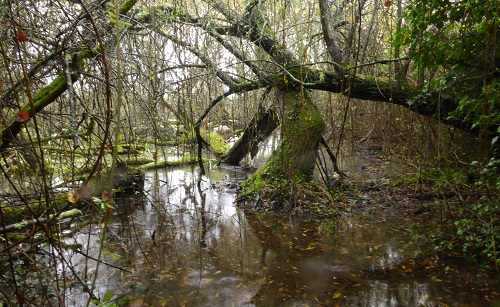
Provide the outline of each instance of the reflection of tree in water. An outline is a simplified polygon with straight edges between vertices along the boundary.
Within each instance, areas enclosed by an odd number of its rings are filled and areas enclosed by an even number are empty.
[[[266,213],[261,214],[246,210],[245,214],[248,223],[255,233],[262,246],[261,262],[265,278],[253,297],[253,302],[258,306],[276,306],[296,303],[314,305],[391,306],[434,306],[440,302],[447,303],[448,299],[436,294],[445,293],[440,283],[430,283],[425,271],[415,272],[414,261],[409,261],[390,266],[382,265],[375,267],[368,265],[378,257],[375,252],[372,257],[361,249],[373,244],[366,238],[357,242],[366,242],[357,246],[348,246],[351,236],[359,236],[363,233],[370,238],[374,235],[370,231],[381,232],[379,236],[387,235],[386,231],[374,227],[363,230],[361,227],[352,234],[340,232],[333,236],[347,236],[343,238],[338,237],[339,244],[322,246],[319,224],[316,220],[307,220],[299,219],[287,221],[282,215]],[[341,254],[339,250],[347,247],[348,254]]]
[[[207,246],[206,242],[207,230],[207,224],[206,207],[205,209],[206,203],[206,193],[202,190],[200,181],[197,185],[198,195],[200,195],[200,204],[196,206],[198,209],[197,211],[199,215],[201,224],[200,243],[200,247],[202,248],[206,248]]]
[[[343,221],[336,220],[334,233],[322,232],[318,220],[301,218],[274,212],[259,213],[233,208],[231,197],[217,190],[210,190],[211,185],[196,186],[196,178],[184,174],[172,176],[171,182],[150,187],[145,211],[123,207],[130,212],[123,215],[123,220],[112,225],[114,232],[130,243],[124,254],[129,262],[125,268],[135,273],[126,275],[120,280],[121,293],[135,297],[136,302],[146,305],[163,304],[169,306],[193,305],[198,306],[218,306],[254,304],[260,306],[306,305],[345,306],[395,306],[418,305],[422,302],[432,306],[442,302],[457,302],[445,298],[448,285],[453,292],[457,289],[456,282],[444,285],[447,276],[438,276],[443,282],[429,283],[428,270],[423,270],[417,274],[417,269],[410,266],[410,260],[415,243],[409,244],[405,238],[392,235],[397,228],[391,223],[372,223],[358,222],[346,217]]]
[[[316,305],[334,305],[338,303],[347,304],[354,303],[354,301],[343,298],[357,292],[358,294],[354,295],[355,303],[361,305],[379,302],[384,306],[386,301],[400,302],[408,299],[409,294],[400,293],[397,288],[393,291],[387,291],[392,288],[390,281],[386,280],[379,282],[371,276],[368,280],[361,271],[352,270],[348,265],[329,265],[336,262],[335,255],[325,251],[321,243],[320,225],[318,221],[313,219],[287,219],[282,215],[275,213],[268,213],[260,214],[245,209],[246,220],[262,245],[261,263],[266,277],[253,297],[253,302],[258,306],[276,306],[299,302],[303,304]],[[358,293],[357,289],[368,294]],[[395,281],[394,287],[398,286],[398,281]],[[360,255],[353,255],[354,260]],[[345,263],[344,259],[339,263]]]
[[[319,231],[319,223],[314,220],[301,220],[297,222],[293,219],[288,220],[278,213],[257,214],[250,210],[245,210],[245,215],[248,223],[255,233],[262,246],[261,263],[264,267],[265,280],[253,298],[254,303],[259,306],[276,306],[289,301],[309,301],[310,296],[318,297],[316,291],[318,278],[323,276],[315,276],[316,272],[309,270],[303,270],[304,263],[303,259],[313,258],[322,254],[322,249],[319,243],[320,236]]]

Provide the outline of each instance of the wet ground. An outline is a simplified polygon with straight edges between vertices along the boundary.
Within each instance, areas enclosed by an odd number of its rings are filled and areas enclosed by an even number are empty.
[[[259,213],[238,208],[235,204],[235,183],[247,177],[248,173],[238,167],[212,168],[197,187],[197,170],[182,167],[146,173],[146,195],[143,201],[119,208],[107,229],[103,261],[114,266],[99,265],[98,292],[102,295],[110,289],[113,293],[113,300],[120,305],[131,306],[499,306],[500,300],[496,277],[461,258],[450,256],[443,258],[432,253],[431,234],[440,224],[438,213],[433,207],[420,211],[404,197],[388,194],[368,187],[361,195],[344,204],[344,213],[335,219],[324,221],[278,213]],[[100,232],[97,225],[94,231],[81,233],[75,240],[84,244],[90,237],[91,246],[97,250]],[[83,301],[80,290],[76,288],[70,291],[76,306]],[[83,257],[73,254],[71,262],[82,266]],[[398,205],[404,206],[404,210],[396,210]]]

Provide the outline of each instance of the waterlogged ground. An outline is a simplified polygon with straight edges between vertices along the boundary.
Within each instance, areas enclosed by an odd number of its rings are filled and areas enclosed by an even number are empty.
[[[147,197],[141,202],[119,208],[106,232],[106,245],[101,260],[122,270],[100,263],[96,288],[102,297],[106,291],[112,291],[112,300],[120,305],[131,306],[493,306],[500,304],[499,289],[494,277],[459,258],[449,257],[443,259],[433,255],[422,258],[416,257],[433,246],[428,245],[429,233],[439,221],[436,211],[414,213],[414,208],[396,211],[390,206],[397,206],[398,199],[377,199],[369,192],[351,203],[344,214],[336,220],[324,221],[275,213],[262,214],[237,208],[234,203],[235,183],[249,175],[241,169],[228,167],[212,169],[197,187],[197,171],[187,168],[170,169],[147,173]],[[97,225],[92,233],[83,233],[74,240],[83,244],[90,239],[94,249],[102,232]],[[85,298],[79,288],[69,290],[72,300],[69,305],[85,305]],[[72,255],[72,262],[83,268],[83,257]],[[86,265],[95,267],[95,262],[87,260]]]

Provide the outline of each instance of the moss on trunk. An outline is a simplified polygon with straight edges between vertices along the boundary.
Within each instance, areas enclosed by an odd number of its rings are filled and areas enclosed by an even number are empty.
[[[30,114],[30,118],[52,102],[62,94],[68,87],[66,76],[63,72],[49,84],[33,96],[33,109],[30,104],[26,104],[21,110],[25,111]],[[10,145],[21,129],[24,121],[16,119],[17,115],[16,113],[11,120],[11,124],[1,132],[1,136],[0,151],[2,151]],[[78,75],[72,75],[73,82],[77,81]]]
[[[254,175],[243,183],[242,186],[241,196],[246,196],[261,193],[262,189],[273,190],[272,194],[279,194],[279,190],[288,190],[288,185],[310,180],[312,177],[317,156],[318,145],[325,125],[321,114],[312,101],[307,92],[303,91],[282,91],[284,112],[281,119],[282,129],[282,140],[280,146],[273,153],[266,163],[256,171]]]

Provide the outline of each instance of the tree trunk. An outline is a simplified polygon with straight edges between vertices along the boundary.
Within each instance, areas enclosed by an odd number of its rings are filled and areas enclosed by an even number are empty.
[[[233,165],[238,165],[243,158],[250,152],[252,159],[257,152],[259,143],[267,138],[275,130],[279,123],[277,115],[275,111],[271,109],[267,110],[268,111],[261,110],[256,114],[254,118],[250,121],[242,135],[230,150],[230,151],[221,157],[221,162]]]
[[[303,180],[310,180],[313,174],[319,142],[325,125],[321,114],[312,101],[307,91],[287,90],[282,90],[282,99],[283,111],[280,119],[282,130],[282,138],[280,146],[273,153],[266,163],[261,167],[257,171],[254,175],[242,184],[243,188],[241,195],[249,195],[258,193],[267,186],[279,193],[280,188],[287,189],[290,183],[299,182]]]

